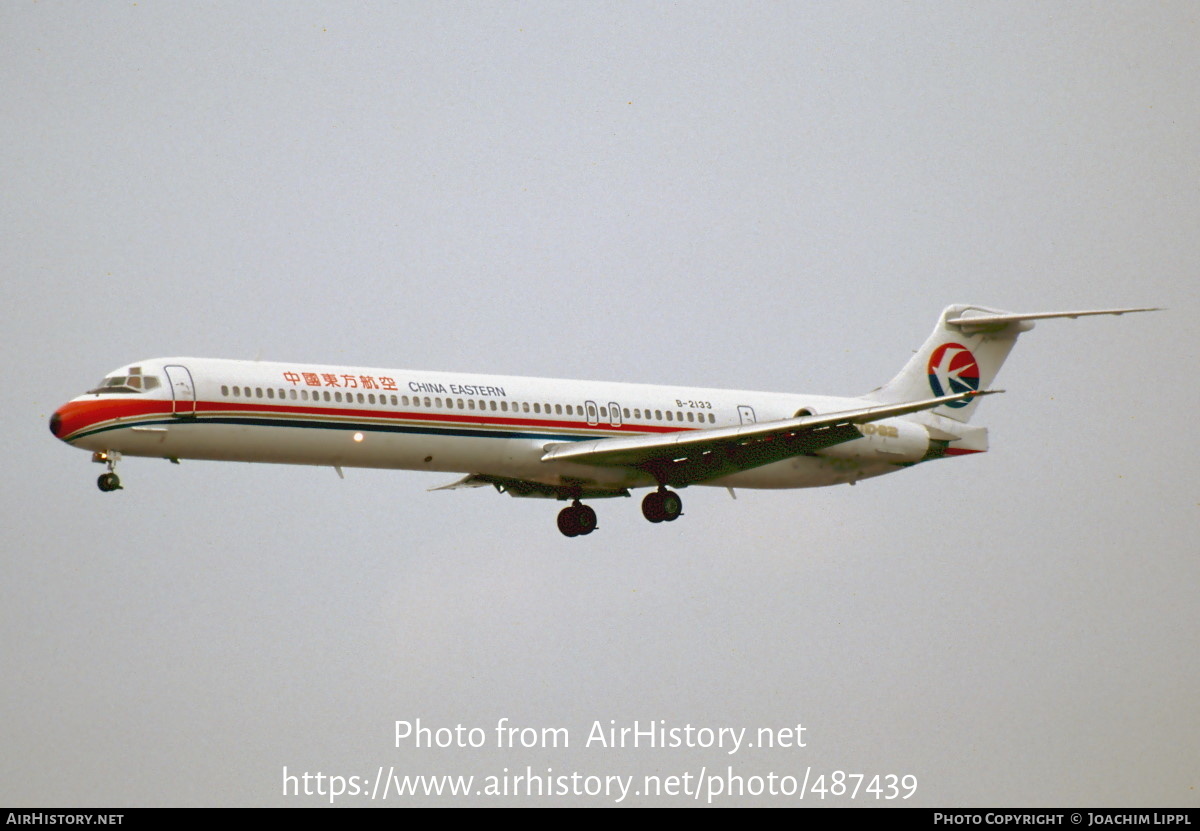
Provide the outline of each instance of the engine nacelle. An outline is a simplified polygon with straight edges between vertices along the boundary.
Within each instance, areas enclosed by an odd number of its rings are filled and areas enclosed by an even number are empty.
[[[857,425],[857,429],[862,434],[861,438],[820,450],[817,455],[829,458],[851,459],[860,461],[919,462],[925,457],[930,445],[930,436],[922,425],[901,419],[888,419]]]

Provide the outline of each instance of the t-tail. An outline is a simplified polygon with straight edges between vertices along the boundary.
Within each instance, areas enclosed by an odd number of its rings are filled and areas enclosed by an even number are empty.
[[[1018,314],[970,305],[951,305],[943,311],[931,335],[900,372],[886,384],[868,394],[867,398],[889,404],[945,395],[989,389],[1020,334],[1033,328],[1035,319],[1072,318],[1095,315],[1112,315],[1157,310],[1152,308],[1131,308]],[[969,421],[979,403],[979,398],[973,396],[938,407],[931,412],[964,424]]]

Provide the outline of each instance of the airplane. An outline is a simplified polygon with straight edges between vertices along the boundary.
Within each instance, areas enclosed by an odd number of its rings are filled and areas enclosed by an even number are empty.
[[[1016,314],[979,306],[951,305],[942,312],[931,335],[893,379],[862,396],[842,397],[606,382],[185,357],[146,359],[107,374],[98,386],[58,408],[49,421],[52,434],[68,444],[93,452],[93,461],[107,465],[96,484],[105,493],[123,489],[115,465],[124,456],[330,466],[342,477],[344,466],[465,473],[465,477],[431,491],[490,486],[507,495],[570,501],[557,515],[558,529],[568,537],[587,535],[597,529],[597,514],[584,500],[630,496],[632,488],[653,488],[642,500],[642,515],[652,523],[671,522],[683,514],[677,490],[693,485],[770,490],[849,484],[932,460],[985,452],[988,430],[969,422],[1013,345],[1037,320],[1154,311],[1134,308]]]

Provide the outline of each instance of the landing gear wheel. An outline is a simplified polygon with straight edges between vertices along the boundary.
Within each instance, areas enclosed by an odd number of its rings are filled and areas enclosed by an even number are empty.
[[[580,504],[576,508],[577,512],[577,524],[580,529],[580,534],[585,535],[589,534],[597,528],[598,522],[596,512],[589,506]]]
[[[678,493],[662,488],[646,495],[642,503],[642,511],[646,519],[653,523],[676,520],[682,513],[682,501]]]
[[[662,493],[661,505],[665,521],[673,521],[679,517],[682,513],[682,501],[680,496],[675,492],[665,489]]]
[[[558,528],[562,534],[568,537],[578,536],[579,532],[576,527],[573,507],[568,507],[561,510],[557,517],[557,524]]]
[[[566,537],[571,537],[589,534],[597,528],[597,517],[595,511],[589,506],[577,502],[559,512],[557,519],[558,528]]]
[[[642,502],[642,511],[645,518],[652,523],[657,523],[662,522],[665,518],[662,507],[662,492],[655,491],[646,495]]]
[[[120,480],[117,474],[109,472],[99,476],[97,482],[98,488],[103,492],[108,492],[117,490],[121,488]]]

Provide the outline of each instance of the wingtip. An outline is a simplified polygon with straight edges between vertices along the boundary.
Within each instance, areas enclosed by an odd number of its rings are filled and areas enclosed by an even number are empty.
[[[1116,316],[1120,316],[1127,313],[1134,313],[1160,311],[1165,310],[1165,307],[1145,307],[1143,308],[1132,308],[1112,310],[1108,313]]]

